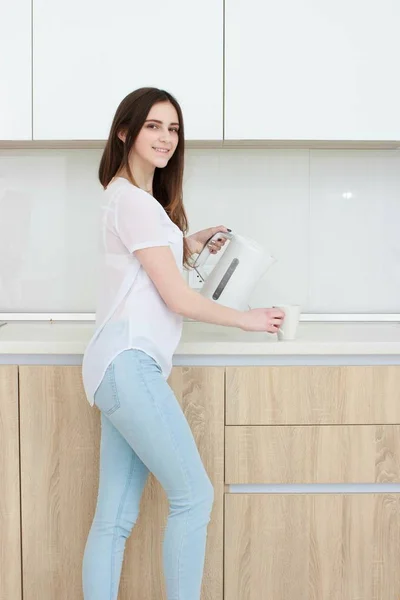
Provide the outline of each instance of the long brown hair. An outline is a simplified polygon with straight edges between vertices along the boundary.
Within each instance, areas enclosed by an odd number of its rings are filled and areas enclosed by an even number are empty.
[[[108,139],[99,165],[99,180],[105,189],[115,175],[124,168],[133,185],[137,185],[135,181],[129,165],[129,157],[135,141],[145,122],[150,110],[155,103],[169,101],[177,111],[179,124],[178,144],[174,153],[165,168],[155,168],[153,183],[153,195],[163,207],[172,221],[186,234],[188,227],[188,222],[183,202],[184,140],[184,127],[182,111],[178,101],[167,91],[151,87],[137,89],[130,93],[122,100],[117,109],[112,123]],[[184,238],[184,264],[188,267],[190,254],[186,240]],[[127,135],[124,143],[117,135],[122,132]]]

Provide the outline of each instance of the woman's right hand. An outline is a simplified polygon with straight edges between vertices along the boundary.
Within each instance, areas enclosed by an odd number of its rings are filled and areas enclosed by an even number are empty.
[[[243,313],[243,317],[241,325],[241,329],[248,331],[257,331],[273,333],[277,333],[277,332],[282,324],[285,314],[282,310],[273,308],[255,308],[257,309],[252,309]]]

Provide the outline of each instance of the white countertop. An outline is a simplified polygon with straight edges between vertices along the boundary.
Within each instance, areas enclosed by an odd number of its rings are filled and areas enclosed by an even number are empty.
[[[297,340],[280,342],[275,335],[259,333],[245,332],[238,329],[210,325],[194,322],[185,322],[181,341],[174,355],[178,356],[204,355],[235,356],[336,355],[400,355],[400,323],[316,323],[304,322],[299,325]],[[82,355],[94,330],[94,324],[80,323],[66,323],[11,322],[0,328],[0,355],[11,355],[15,354]]]

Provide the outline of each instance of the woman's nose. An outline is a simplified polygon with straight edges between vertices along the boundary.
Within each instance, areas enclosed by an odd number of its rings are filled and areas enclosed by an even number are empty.
[[[161,131],[160,136],[160,141],[167,142],[169,142],[171,138],[171,134],[168,129],[163,131]]]

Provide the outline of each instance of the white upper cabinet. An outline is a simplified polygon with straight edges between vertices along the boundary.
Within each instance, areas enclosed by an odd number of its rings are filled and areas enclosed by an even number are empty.
[[[107,138],[113,117],[119,103],[127,94],[139,87],[152,86],[165,89],[175,96],[183,110],[186,139],[222,139],[223,131],[223,0],[202,0],[199,4],[185,0],[100,0],[33,0],[34,66],[33,136],[35,140],[102,140]]]
[[[400,89],[399,60],[400,0],[245,0],[225,0],[226,13],[225,18],[225,139],[316,140],[374,140],[385,141],[400,140]]]
[[[32,140],[32,94],[31,71],[31,0],[2,0],[0,11],[0,140]]]

